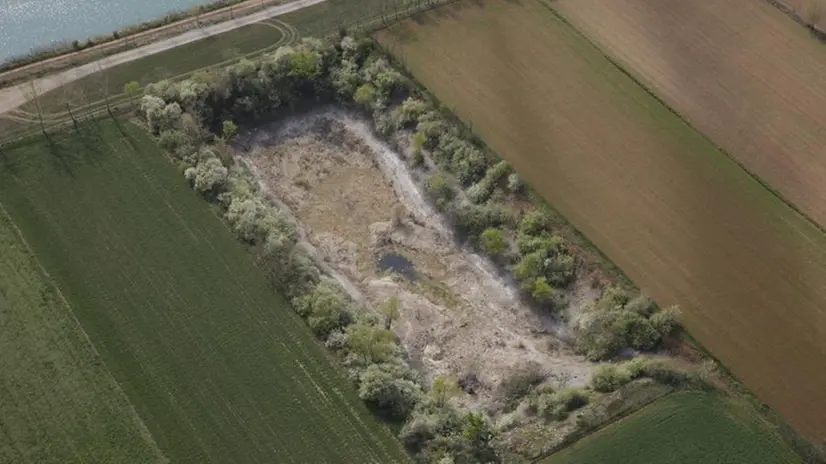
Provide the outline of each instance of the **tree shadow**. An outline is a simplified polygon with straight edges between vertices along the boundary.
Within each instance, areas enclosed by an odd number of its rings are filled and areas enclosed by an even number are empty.
[[[49,142],[49,147],[48,151],[52,165],[59,171],[63,172],[74,178],[76,177],[72,166],[74,162],[73,158],[78,154],[76,153],[72,153],[69,147],[65,147],[57,141],[48,138]]]

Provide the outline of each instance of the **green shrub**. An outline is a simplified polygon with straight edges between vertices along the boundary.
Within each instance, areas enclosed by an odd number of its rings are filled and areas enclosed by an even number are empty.
[[[487,181],[483,177],[483,179],[469,187],[466,192],[468,199],[472,202],[478,204],[486,202],[492,195],[495,185]]]
[[[630,375],[631,379],[636,379],[644,376],[645,372],[645,368],[647,363],[647,359],[642,357],[636,357],[622,364],[622,368]]]
[[[326,340],[333,331],[341,331],[353,321],[353,315],[346,298],[335,282],[324,279],[311,292],[293,299],[292,304],[293,308],[301,317],[305,319],[312,330],[320,338]]]
[[[522,256],[518,264],[513,269],[514,276],[522,285],[523,290],[530,291],[532,290],[534,281],[538,278],[541,278],[544,270],[544,255],[540,252],[533,252]]]
[[[445,175],[437,172],[431,175],[427,180],[425,186],[425,191],[428,196],[440,210],[445,209],[454,196],[454,191]]]
[[[481,235],[481,244],[483,249],[489,254],[493,256],[497,256],[505,254],[508,248],[508,244],[503,230],[498,228],[486,228]]]
[[[356,323],[349,326],[346,331],[347,339],[347,346],[350,352],[363,357],[366,363],[375,363],[384,362],[397,354],[398,349],[396,343],[396,338],[395,333],[390,330],[380,328]]]
[[[405,420],[415,408],[423,400],[424,395],[420,386],[412,381],[399,377],[386,364],[371,364],[359,375],[359,397],[369,406],[381,414],[391,419],[398,420]]]
[[[488,228],[500,228],[509,225],[513,222],[513,213],[498,203],[488,203],[484,205],[463,204],[455,210],[455,224],[458,232],[463,235],[474,241]]]
[[[200,193],[218,193],[224,186],[227,180],[228,172],[219,159],[214,157],[210,157],[199,161],[196,167],[189,168],[184,173],[186,178],[191,181],[194,189]]]
[[[688,372],[672,364],[665,360],[659,359],[649,359],[645,364],[643,371],[643,376],[648,377],[660,383],[671,386],[677,387],[689,383],[693,380],[693,376]]]
[[[539,303],[551,304],[558,300],[559,296],[557,291],[549,284],[545,277],[536,277],[531,283],[529,291],[532,297]]]
[[[592,374],[591,381],[592,388],[596,391],[605,393],[612,392],[629,383],[633,379],[631,374],[623,365],[609,364],[602,364],[596,368]]]
[[[424,162],[424,155],[422,151],[422,148],[426,140],[426,136],[421,132],[416,131],[411,137],[412,155],[413,166],[421,166]]]
[[[430,109],[429,104],[421,100],[410,97],[402,102],[394,111],[394,113],[398,127],[406,129],[411,129],[418,123],[419,119],[424,113]]]
[[[459,416],[453,408],[448,406],[442,407],[428,407],[415,411],[408,422],[403,426],[399,434],[399,437],[406,448],[415,453],[424,451],[428,443],[437,437],[442,437],[451,435],[457,433],[461,426],[461,420]]]
[[[652,300],[642,295],[639,295],[629,300],[624,306],[624,309],[639,314],[644,317],[648,318],[657,311],[658,307]]]
[[[425,139],[424,145],[429,149],[433,150],[440,146],[442,138],[449,137],[449,125],[439,113],[433,109],[422,114],[418,119],[418,123],[416,126],[416,131],[424,135]]]
[[[333,352],[337,352],[343,350],[347,347],[348,338],[346,333],[339,330],[333,330],[328,336],[325,342],[325,347]]]
[[[614,330],[619,334],[623,334],[625,339],[624,341],[626,345],[637,350],[646,351],[653,349],[660,340],[660,336],[654,329],[649,320],[639,314],[625,310],[620,312],[615,324]]]
[[[517,236],[517,247],[520,253],[525,254],[536,252],[543,256],[549,256],[563,251],[564,239],[558,235],[552,235],[544,231],[535,235],[532,235],[520,232]]]
[[[522,181],[520,176],[516,173],[512,173],[508,175],[507,186],[508,190],[513,193],[517,193],[523,190],[524,184]]]
[[[662,337],[672,334],[681,327],[680,318],[680,312],[679,308],[673,306],[661,310],[653,314],[649,319],[654,330]]]
[[[624,348],[631,348],[641,351],[648,351],[658,346],[665,332],[675,329],[676,308],[658,316],[662,311],[654,312],[651,318],[646,317],[652,310],[656,311],[656,307],[647,299],[639,296],[632,298],[627,291],[613,286],[609,286],[604,289],[602,296],[586,310],[577,322],[575,347],[576,351],[593,360],[597,360],[612,356]]]
[[[483,153],[465,141],[465,144],[458,149],[453,153],[451,166],[453,171],[462,185],[467,186],[472,184],[480,180],[484,176],[487,162]]]
[[[467,191],[468,198],[474,203],[482,203],[488,200],[491,196],[501,178],[510,172],[510,165],[504,161],[500,161],[487,170],[483,178],[471,186]]]
[[[353,99],[356,103],[366,106],[371,106],[374,102],[376,98],[376,89],[372,85],[368,84],[363,84],[356,89]]]
[[[179,147],[188,143],[189,141],[185,134],[180,131],[174,130],[167,130],[160,133],[158,141],[159,146],[165,150],[171,152],[175,152]]]
[[[535,400],[537,412],[541,416],[547,419],[560,421],[566,419],[571,412],[580,408],[588,404],[589,400],[589,396],[585,390],[577,388],[565,388],[555,392],[544,393]]]
[[[556,287],[563,287],[572,282],[575,276],[575,268],[576,262],[574,256],[566,253],[558,253],[544,260],[544,274],[548,281]]]
[[[540,208],[538,208],[524,215],[519,224],[518,231],[519,235],[535,236],[546,230],[550,227],[550,219],[546,213]]]

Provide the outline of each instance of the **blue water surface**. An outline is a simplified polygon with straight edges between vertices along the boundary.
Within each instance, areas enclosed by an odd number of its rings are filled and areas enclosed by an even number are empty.
[[[34,49],[49,48],[58,43],[65,43],[98,35],[107,34],[124,27],[157,18],[173,11],[185,10],[200,4],[209,3],[209,0],[0,0],[0,63],[12,57],[25,54]]]

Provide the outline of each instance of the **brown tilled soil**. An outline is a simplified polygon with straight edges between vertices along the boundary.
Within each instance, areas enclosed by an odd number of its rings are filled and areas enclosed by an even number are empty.
[[[814,27],[820,31],[826,31],[826,0],[764,0],[777,5],[784,11],[790,11],[808,26]]]
[[[826,47],[813,39],[807,31],[767,2],[760,0],[729,0],[664,2],[657,0],[559,0],[550,4],[576,27],[633,74],[697,128],[751,171],[764,180],[822,226],[826,226],[826,62]]]
[[[690,332],[759,397],[812,437],[826,438],[826,402],[820,400],[826,387],[826,237],[690,128],[603,57],[597,50],[536,0],[478,0],[458,3],[402,23],[378,34],[419,80],[472,125],[474,130],[496,152],[508,160],[530,184],[661,305],[680,304]],[[712,78],[733,63],[743,63],[741,74],[757,65],[747,39],[731,46],[745,48],[700,69],[696,63],[683,63],[678,70],[661,64],[668,61],[658,49],[668,43],[667,34],[647,42],[639,61],[649,60],[670,79],[696,89],[696,108],[700,108],[721,80]],[[588,17],[601,24],[616,22],[631,14],[632,1],[562,0],[560,9],[588,11]],[[765,45],[773,23],[790,22],[786,38],[804,30],[761,2],[733,1],[741,7],[729,13],[747,16],[756,11],[773,20],[759,27],[744,26],[738,32]],[[706,23],[694,23],[683,5],[717,9],[707,21],[722,29],[723,2],[664,2],[679,20],[661,28],[679,36],[680,22],[700,30]],[[751,117],[751,104],[756,110],[783,99],[738,93],[748,104],[732,100],[726,110],[741,118],[740,124],[719,122],[733,131],[752,131],[752,138],[760,136],[744,121]],[[701,36],[668,53],[679,58],[714,46],[729,47]],[[611,37],[619,44],[627,36],[632,39],[658,27],[647,23]],[[789,124],[776,114],[748,124],[781,127]],[[802,121],[826,108],[803,102]],[[805,84],[779,89],[799,100]],[[770,132],[763,144],[784,142],[784,136]],[[805,56],[786,56],[791,64],[807,61]],[[774,79],[794,73],[779,66]],[[816,74],[807,85],[815,88]]]

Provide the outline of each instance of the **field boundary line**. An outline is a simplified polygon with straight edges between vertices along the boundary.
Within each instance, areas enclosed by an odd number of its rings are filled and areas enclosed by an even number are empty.
[[[555,17],[561,21],[596,50],[617,69],[631,80],[670,112],[695,133],[699,135],[713,147],[731,161],[750,177],[802,218],[817,229],[822,235],[826,236],[826,227],[820,224],[789,200],[778,190],[773,187],[765,180],[745,167],[745,165],[720,146],[706,134],[698,129],[671,106],[660,97],[656,93],[616,60],[605,52],[602,48],[568,20],[565,16],[550,5],[548,0],[535,0],[546,9]]]
[[[277,5],[249,15],[197,29],[190,30],[181,34],[122,52],[53,74],[48,75],[28,82],[31,84],[45,89],[42,93],[58,88],[92,74],[151,55],[157,54],[186,44],[200,41],[207,37],[214,36],[289,13],[311,6],[322,3],[327,0],[293,0],[285,4]],[[25,97],[25,91],[26,83],[0,89],[0,112],[5,112],[23,105],[28,101]]]
[[[576,433],[572,438],[563,440],[563,442],[554,447],[551,451],[541,454],[537,457],[531,459],[529,464],[539,464],[546,459],[574,445],[579,442],[588,438],[603,430],[620,422],[652,406],[656,403],[674,394],[693,390],[681,389],[672,389],[665,393],[650,400],[637,408],[631,409],[615,417],[611,420],[594,428]]]
[[[84,328],[78,319],[71,305],[56,282],[47,271],[25,238],[23,234],[1,201],[0,202],[0,213],[8,222],[18,239],[44,279],[44,283],[54,289],[86,342],[96,357],[101,360],[101,364],[105,367],[105,371],[118,393],[122,395],[137,421],[138,428],[142,434],[159,454],[159,463],[170,463],[169,459],[164,455],[148,428],[119,382],[112,373]]]
[[[826,31],[824,31],[814,24],[808,24],[806,20],[796,11],[791,7],[779,0],[763,0],[767,3],[778,10],[799,25],[802,26],[809,31],[810,35],[822,44],[826,44]]]
[[[155,82],[166,80],[173,82],[191,77],[200,72],[209,71],[233,65],[245,59],[251,59],[273,51],[283,46],[288,46],[294,43],[300,35],[295,27],[274,17],[263,21],[251,24],[244,27],[260,26],[277,30],[282,34],[279,40],[269,45],[223,61],[187,71],[176,75],[161,79]],[[23,121],[21,115],[28,118],[25,122],[37,124],[37,114],[25,109],[24,104],[1,115],[0,116]],[[50,123],[60,123],[71,117],[67,111],[42,113],[42,117]],[[111,106],[128,102],[132,100],[124,91],[108,96]],[[106,97],[75,108],[78,112],[89,108],[100,109],[106,107]],[[64,85],[43,93],[40,97],[59,91]],[[141,86],[141,91],[145,89],[147,85]],[[140,98],[136,96],[136,103]],[[83,78],[95,75],[92,74]]]

